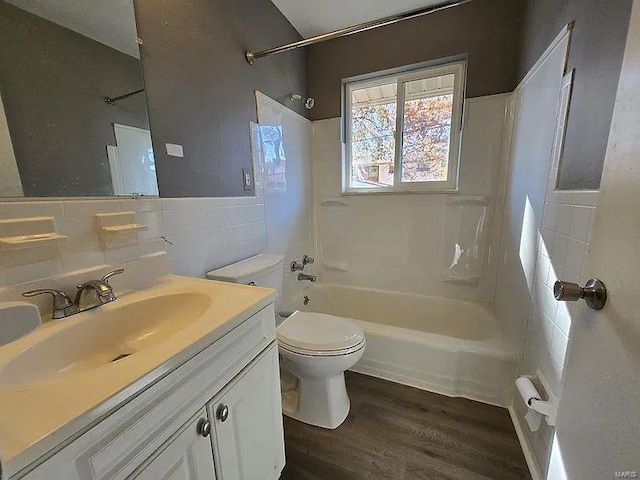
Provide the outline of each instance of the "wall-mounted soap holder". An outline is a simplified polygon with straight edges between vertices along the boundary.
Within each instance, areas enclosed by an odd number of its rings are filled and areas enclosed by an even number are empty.
[[[66,240],[67,236],[56,233],[55,217],[30,217],[16,219],[0,220],[0,250],[9,251],[47,247],[56,245],[60,242]]]
[[[123,212],[103,214],[95,214],[97,229],[104,249],[118,248],[138,243],[138,232],[148,230],[148,226],[140,224],[135,222],[135,212],[132,211],[128,212]]]

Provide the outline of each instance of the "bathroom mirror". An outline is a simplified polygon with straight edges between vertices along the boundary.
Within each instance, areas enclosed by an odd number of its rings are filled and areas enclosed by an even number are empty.
[[[0,196],[51,197],[85,196],[158,195],[158,190],[134,13],[133,0],[9,0],[0,2]]]

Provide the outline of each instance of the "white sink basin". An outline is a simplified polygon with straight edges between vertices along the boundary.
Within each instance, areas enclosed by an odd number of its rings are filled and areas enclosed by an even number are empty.
[[[112,365],[116,362],[126,361],[126,358],[166,340],[201,317],[211,307],[212,301],[208,295],[197,292],[175,292],[118,305],[117,301],[96,309],[77,315],[86,316],[83,320],[34,344],[9,361],[0,371],[0,385],[34,384],[51,381],[58,378]]]
[[[24,302],[7,302],[0,304],[0,346],[10,343],[30,333],[41,326],[41,319],[39,311],[35,305]]]

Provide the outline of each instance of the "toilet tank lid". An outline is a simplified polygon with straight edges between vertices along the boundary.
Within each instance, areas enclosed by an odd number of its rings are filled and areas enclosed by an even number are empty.
[[[258,275],[265,274],[278,268],[284,260],[285,256],[278,254],[260,254],[243,260],[209,272],[207,273],[207,277],[211,279],[230,282],[243,283],[243,280],[254,277]]]

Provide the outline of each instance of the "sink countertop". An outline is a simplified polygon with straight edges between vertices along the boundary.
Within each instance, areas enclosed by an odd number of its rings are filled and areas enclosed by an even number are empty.
[[[153,288],[121,295],[116,301],[90,311],[47,323],[30,335],[0,348],[0,370],[22,352],[51,336],[107,311],[151,297],[182,292],[203,293],[211,297],[212,304],[201,316],[167,339],[111,364],[33,384],[0,384],[0,453],[6,473],[11,476],[48,453],[72,440],[135,396],[232,330],[275,299],[276,293],[272,289],[168,275],[161,278]]]

